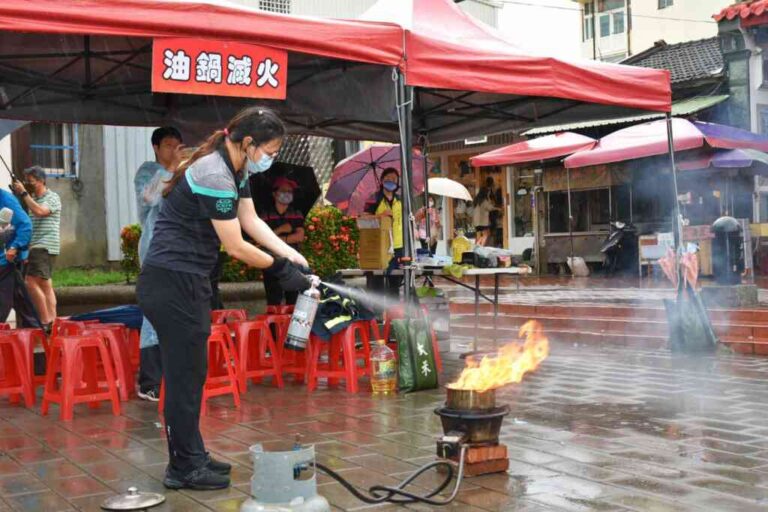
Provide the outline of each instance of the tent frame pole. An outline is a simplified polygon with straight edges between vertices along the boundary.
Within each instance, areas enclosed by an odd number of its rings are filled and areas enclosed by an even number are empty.
[[[666,120],[669,160],[672,176],[674,198],[673,219],[673,233],[676,257],[678,260],[676,267],[678,283],[678,297],[682,294],[683,289],[682,276],[682,269],[679,261],[682,256],[682,231],[679,198],[677,174],[674,145],[672,115],[671,112],[666,112]]]
[[[566,167],[567,187],[567,193],[568,215],[569,228],[570,250],[570,262],[569,267],[571,267],[571,271],[574,269],[572,269],[574,254],[573,225],[572,205],[571,200],[571,190],[570,173],[570,169]]]
[[[401,143],[401,164],[402,174],[401,178],[402,202],[403,255],[404,263],[403,267],[404,275],[404,301],[406,305],[411,303],[413,292],[412,288],[413,272],[412,264],[414,260],[413,253],[411,224],[412,216],[412,196],[411,189],[413,172],[412,167],[413,163],[412,156],[412,112],[411,103],[413,96],[413,88],[405,85],[404,75],[398,69],[397,74],[397,81],[396,96]]]

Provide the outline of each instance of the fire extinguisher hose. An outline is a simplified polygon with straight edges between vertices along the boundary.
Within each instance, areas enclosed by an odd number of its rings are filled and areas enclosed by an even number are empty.
[[[454,500],[458,493],[463,477],[466,450],[466,446],[462,444],[458,463],[443,460],[431,462],[420,467],[398,485],[393,487],[380,485],[371,486],[367,492],[359,490],[340,475],[326,466],[315,462],[316,467],[338,482],[359,500],[369,504],[389,503],[398,504],[424,503],[435,506],[444,506],[449,504]],[[409,492],[405,489],[425,472],[431,468],[446,467],[446,477],[437,488],[425,495],[420,495]],[[456,473],[456,481],[453,491],[446,499],[434,499],[434,497],[447,488],[453,478]]]

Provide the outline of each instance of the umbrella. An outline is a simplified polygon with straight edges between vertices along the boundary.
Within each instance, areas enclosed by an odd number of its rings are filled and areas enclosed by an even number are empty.
[[[285,177],[295,182],[300,186],[294,191],[294,200],[291,206],[306,216],[319,197],[321,192],[313,167],[289,164],[281,162],[275,162],[269,170],[263,173],[251,176],[250,181],[251,189],[257,210],[261,214],[266,207],[273,204],[274,200],[272,196],[272,183],[279,177]]]
[[[471,165],[475,167],[505,165],[511,165],[521,163],[535,162],[570,155],[576,152],[592,148],[598,143],[595,139],[571,132],[563,132],[543,137],[536,138],[507,146],[475,156],[470,159]]]
[[[472,199],[471,195],[464,185],[452,179],[441,177],[434,178],[429,178],[428,185],[429,193],[431,194],[469,201],[473,200]]]
[[[666,120],[645,123],[622,129],[603,137],[593,149],[578,152],[565,159],[565,168],[574,168],[597,165],[665,154],[669,152],[669,147]],[[768,137],[756,134],[749,131],[724,125],[696,121],[692,122],[681,118],[672,118],[673,146],[675,151],[695,149],[708,146],[713,148],[732,149],[752,149],[768,151]]]
[[[384,169],[392,167],[401,172],[401,150],[399,145],[375,144],[348,157],[337,164],[332,174],[329,188],[326,194],[326,199],[350,215],[358,215],[364,211],[365,204],[379,189],[379,180]],[[413,164],[412,193],[419,194],[424,190],[424,158],[421,154],[414,150],[412,158]],[[432,164],[427,160],[430,169]]]
[[[686,158],[680,161],[679,166],[680,170],[695,170],[711,168],[738,169],[749,168],[756,164],[760,164],[759,167],[764,168],[768,168],[768,154],[761,151],[749,149],[737,149],[725,150],[717,149],[702,154],[698,154],[690,158]]]

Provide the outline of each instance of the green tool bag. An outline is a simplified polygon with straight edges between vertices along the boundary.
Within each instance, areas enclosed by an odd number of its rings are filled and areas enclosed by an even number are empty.
[[[435,356],[433,349],[430,326],[425,317],[422,315],[417,318],[392,321],[392,330],[397,341],[398,363],[398,386],[400,391],[405,393],[429,389],[434,389],[438,387],[438,380]]]

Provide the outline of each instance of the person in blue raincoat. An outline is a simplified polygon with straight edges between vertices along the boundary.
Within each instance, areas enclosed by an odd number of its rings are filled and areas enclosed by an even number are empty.
[[[29,327],[40,327],[39,320],[31,302],[25,295],[24,284],[16,271],[23,273],[28,254],[29,245],[32,234],[32,223],[30,218],[14,195],[4,189],[0,189],[0,210],[6,210],[6,216],[9,211],[11,215],[10,224],[0,223],[0,289],[0,322],[5,322],[12,308],[16,311],[17,324]]]
[[[142,230],[138,250],[140,263],[144,261],[149,248],[160,207],[163,189],[173,176],[173,172],[181,160],[182,136],[175,127],[161,127],[152,132],[151,141],[156,160],[142,163],[134,179],[138,214]],[[138,395],[142,400],[159,401],[159,390],[162,377],[162,365],[157,334],[148,320],[144,318],[141,329],[140,346],[140,367],[138,383],[139,387]]]

